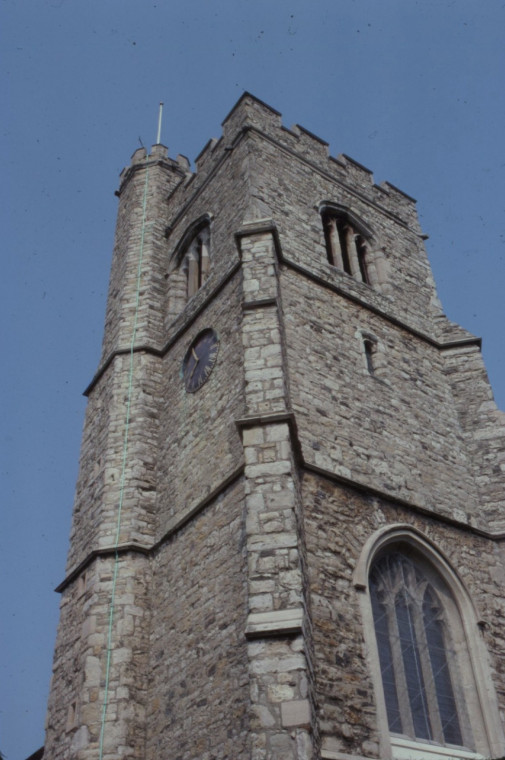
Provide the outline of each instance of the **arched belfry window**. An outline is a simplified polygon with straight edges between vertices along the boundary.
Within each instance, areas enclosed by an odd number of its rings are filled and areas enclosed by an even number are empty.
[[[321,213],[325,239],[327,257],[330,264],[342,270],[354,278],[373,287],[379,286],[379,276],[376,264],[376,255],[372,245],[372,234],[366,225],[349,212],[336,206],[324,204]]]
[[[461,675],[458,671],[456,653],[442,597],[430,580],[423,565],[397,550],[386,554],[374,563],[370,575],[370,593],[389,728],[392,732],[440,744],[473,747],[473,739],[469,731]]]
[[[210,226],[207,222],[196,231],[190,240],[184,247],[181,266],[186,276],[187,288],[187,297],[190,298],[197,292],[204,283],[207,278],[210,267]]]
[[[210,274],[212,261],[211,238],[211,224],[212,220],[210,214],[205,214],[192,222],[186,229],[170,256],[167,274],[168,307],[167,312],[167,322],[169,323],[179,315],[184,308],[187,302],[204,284]],[[170,236],[171,230],[167,227],[166,236]]]

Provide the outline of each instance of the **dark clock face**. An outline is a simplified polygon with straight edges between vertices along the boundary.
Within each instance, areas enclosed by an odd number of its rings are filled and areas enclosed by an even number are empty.
[[[215,331],[209,328],[201,332],[194,340],[190,346],[183,361],[182,371],[186,389],[189,392],[194,392],[200,389],[208,378],[215,364],[219,347],[219,340]]]

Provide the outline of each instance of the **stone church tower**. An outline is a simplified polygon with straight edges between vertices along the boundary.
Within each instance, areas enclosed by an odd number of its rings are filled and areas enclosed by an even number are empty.
[[[326,143],[301,127],[282,127],[279,113],[246,92],[224,121],[222,137],[205,145],[192,174],[186,158],[170,159],[163,145],[137,151],[120,178],[118,218],[101,361],[90,385],[66,577],[61,584],[61,613],[47,723],[44,760],[345,760],[370,758],[432,760],[504,756],[505,666],[505,502],[505,416],[496,409],[481,358],[479,340],[446,318],[437,298],[413,199],[390,184],[375,185],[370,171],[346,156],[330,157]]]

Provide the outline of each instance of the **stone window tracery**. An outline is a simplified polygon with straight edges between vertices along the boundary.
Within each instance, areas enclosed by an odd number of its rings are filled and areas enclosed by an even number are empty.
[[[370,575],[370,593],[389,728],[390,732],[443,745],[465,746],[473,749],[473,740],[468,727],[461,680],[458,670],[456,655],[442,598],[419,564],[400,552],[394,550],[374,563]]]
[[[446,557],[426,536],[410,525],[398,523],[378,528],[365,542],[354,572],[354,586],[359,596],[370,669],[375,686],[381,757],[396,760],[483,760],[487,757],[505,757],[505,741],[485,643],[480,630],[483,622],[468,591]]]
[[[329,212],[324,212],[323,219],[325,234],[327,255],[329,263],[357,279],[371,285],[369,270],[368,253],[368,243],[364,236],[358,232],[356,228],[344,214],[337,214]]]
[[[372,241],[373,235],[369,228],[351,213],[336,205],[325,202],[321,208],[321,214],[325,239],[327,259],[330,264],[343,271],[355,279],[376,289],[383,290],[387,280],[384,253]]]
[[[199,290],[204,285],[210,274],[212,259],[211,232],[212,218],[210,214],[206,213],[195,220],[188,226],[172,252],[166,274],[167,282],[168,305],[166,320],[169,325],[182,311],[187,303]],[[167,238],[170,234],[169,227]]]

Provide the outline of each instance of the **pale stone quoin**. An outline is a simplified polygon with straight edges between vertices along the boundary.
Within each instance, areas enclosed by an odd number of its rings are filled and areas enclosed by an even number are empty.
[[[505,416],[495,406],[476,337],[446,318],[437,296],[413,199],[389,183],[376,184],[370,171],[346,155],[331,156],[326,143],[298,125],[287,129],[274,109],[246,92],[224,120],[222,136],[204,146],[193,173],[186,158],[171,158],[163,145],[138,150],[120,178],[118,214],[101,358],[90,384],[66,574],[60,585],[61,607],[43,757],[47,760],[379,760],[499,758],[505,756],[505,598]]]

